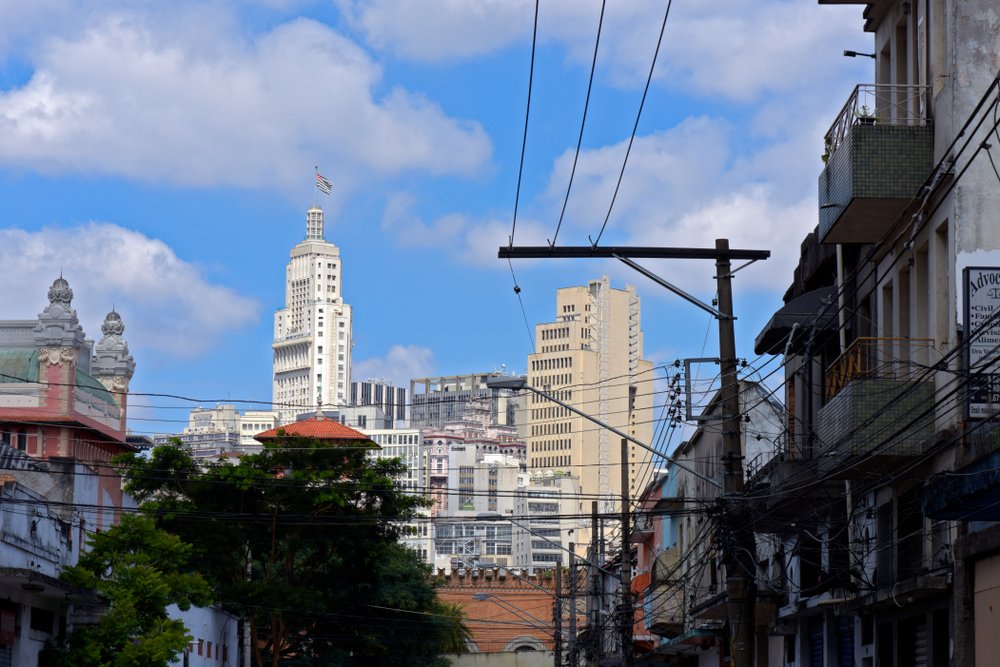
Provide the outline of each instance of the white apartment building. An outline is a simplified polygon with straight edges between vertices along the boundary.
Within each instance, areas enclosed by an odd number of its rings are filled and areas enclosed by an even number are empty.
[[[263,446],[254,439],[255,434],[277,427],[278,413],[273,411],[248,411],[240,413],[233,404],[219,404],[212,408],[193,408],[189,414],[189,423],[180,434],[162,434],[154,436],[153,440],[156,445],[166,444],[177,438],[184,444],[195,458],[207,459],[229,454],[245,454],[259,452]]]
[[[509,518],[514,512],[514,501],[521,464],[516,458],[502,454],[477,454],[475,444],[451,444],[448,453],[448,484],[446,492],[450,498],[446,508],[438,508],[434,521],[434,565],[440,568],[450,568],[453,562],[462,563],[471,566],[473,562],[494,563],[504,566],[512,565],[512,525]]]
[[[367,456],[374,459],[399,458],[407,465],[407,471],[399,480],[406,492],[412,495],[425,495],[424,482],[425,478],[423,463],[423,437],[419,429],[372,429],[360,428],[359,430],[382,448],[378,450],[371,450]]]
[[[643,335],[640,319],[640,301],[633,286],[613,290],[606,276],[587,285],[558,289],[556,297],[556,320],[536,326],[535,353],[528,356],[528,385],[542,390],[645,443],[651,442],[653,430],[653,364],[643,358]],[[621,448],[619,439],[610,432],[534,393],[526,395],[528,469],[533,472],[556,471],[579,478],[580,493],[590,496],[597,494],[603,499],[602,511],[612,510],[620,493]],[[651,477],[651,455],[647,450],[628,443],[630,493],[637,496]],[[576,513],[589,513],[590,508],[579,505]]]
[[[515,495],[513,529],[513,558],[514,566],[531,570],[535,568],[550,569],[560,564],[568,565],[569,543],[575,542],[574,531],[579,522],[572,518],[579,504],[579,486],[576,478],[563,474],[548,471],[544,473],[523,474]]]
[[[426,496],[425,481],[423,437],[419,429],[372,429],[358,428],[382,449],[369,451],[368,456],[373,459],[400,458],[407,467],[406,471],[399,479],[400,484],[407,495],[422,497]],[[428,519],[430,512],[425,508],[418,511],[417,519],[401,526],[400,543],[414,550],[424,562],[432,562],[431,558],[433,553],[432,530]],[[374,406],[364,406],[380,412],[381,408]]]
[[[282,423],[293,422],[297,414],[311,410],[334,409],[350,404],[350,390],[352,337],[352,310],[343,300],[342,264],[339,247],[324,240],[324,213],[315,205],[307,211],[307,237],[292,248],[286,270],[286,293],[285,306],[275,312],[274,323],[272,400]]]

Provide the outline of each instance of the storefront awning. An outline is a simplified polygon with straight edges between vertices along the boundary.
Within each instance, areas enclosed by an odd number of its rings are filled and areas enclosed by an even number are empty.
[[[837,287],[829,286],[808,292],[792,300],[777,310],[755,339],[754,350],[756,354],[781,354],[785,349],[790,335],[792,338],[791,350],[800,349],[807,343],[814,328],[818,331],[836,328],[838,322],[836,301],[837,297]]]

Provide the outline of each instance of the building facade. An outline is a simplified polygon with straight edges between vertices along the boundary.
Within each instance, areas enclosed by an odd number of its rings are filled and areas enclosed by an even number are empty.
[[[525,474],[521,476],[515,495],[513,527],[513,566],[529,571],[559,567],[569,564],[570,543],[576,541],[575,528],[579,522],[572,517],[579,504],[578,480],[570,476],[549,471],[545,473]]]
[[[179,441],[197,459],[213,459],[223,456],[250,454],[261,451],[261,444],[254,439],[255,435],[278,426],[278,411],[247,411],[241,414],[233,404],[220,404],[212,408],[194,408],[189,414],[189,424],[178,434],[160,434],[153,437],[154,444],[161,445]]]
[[[377,406],[381,408],[386,416],[392,421],[392,425],[403,425],[407,419],[407,390],[403,387],[395,387],[390,382],[383,380],[370,379],[365,381],[352,381],[350,385],[350,406]]]
[[[696,535],[718,536],[719,521],[709,513],[679,511],[693,491],[679,473],[659,502],[679,512],[662,526],[663,546],[678,548],[647,595],[649,628],[663,638],[647,661],[728,658],[727,604],[738,608],[752,599],[756,624],[750,648],[756,664],[808,667],[816,665],[991,665],[997,662],[998,639],[995,607],[1000,601],[1000,475],[998,342],[1000,338],[1000,187],[995,169],[997,66],[1000,43],[995,3],[984,0],[882,1],[859,2],[859,19],[873,40],[874,83],[858,84],[846,99],[830,99],[831,120],[818,185],[818,227],[802,243],[800,260],[782,306],[756,338],[755,353],[781,355],[784,371],[785,424],[773,456],[745,467],[744,503],[750,510],[756,565],[748,597],[726,589],[724,552]]]
[[[643,358],[643,337],[640,318],[640,301],[633,286],[623,290],[611,288],[608,278],[604,277],[587,285],[558,289],[556,297],[556,319],[536,326],[535,353],[528,356],[528,385],[540,389],[645,443],[651,442],[653,430],[653,364]],[[581,494],[602,497],[602,511],[608,511],[617,502],[621,489],[619,469],[622,462],[619,441],[613,434],[537,394],[527,393],[525,398],[529,471],[564,471],[579,479]],[[630,493],[638,494],[651,477],[651,456],[649,451],[628,443]],[[590,513],[581,503],[578,512]]]
[[[85,336],[72,303],[73,292],[66,280],[59,276],[48,290],[48,304],[35,320],[5,320],[0,323],[0,443],[10,446],[40,460],[62,458],[84,462],[95,470],[99,491],[96,495],[97,506],[109,510],[96,515],[96,529],[109,524],[123,500],[120,478],[109,465],[114,455],[133,450],[126,440],[127,393],[136,366],[123,337],[125,328],[120,315],[114,311],[108,313],[102,325],[102,338],[96,343]]]
[[[488,421],[492,424],[507,426],[517,426],[519,402],[515,391],[503,389],[489,389],[486,383],[491,374],[487,373],[470,374],[413,379],[410,383],[410,425],[415,428],[439,429],[451,422],[461,421],[467,418],[467,409],[472,404],[486,399],[490,415]]]
[[[341,407],[349,405],[352,344],[352,309],[343,299],[343,268],[339,248],[324,239],[324,212],[315,206],[307,212],[306,238],[292,248],[285,276],[285,306],[274,314],[273,379],[272,401],[282,423],[293,422],[297,415],[304,412]]]

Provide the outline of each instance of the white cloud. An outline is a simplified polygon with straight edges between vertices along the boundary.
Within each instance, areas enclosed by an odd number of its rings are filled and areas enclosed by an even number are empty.
[[[733,122],[706,117],[688,118],[673,128],[636,138],[627,169],[601,244],[608,245],[694,246],[713,247],[715,238],[728,238],[732,247],[774,250],[772,258],[738,275],[737,288],[784,289],[791,279],[800,240],[817,225],[816,181],[822,169],[820,130],[826,109],[808,109],[797,122],[786,126],[783,135],[751,149],[739,145],[745,138]],[[623,141],[581,152],[570,202],[559,244],[583,245],[598,232],[608,210],[627,142]],[[555,218],[561,205],[574,154],[568,149],[555,163],[543,197]],[[715,268],[673,263],[653,264],[669,279],[680,277],[681,286],[692,283],[683,273],[694,269],[707,279]]]
[[[381,227],[399,246],[407,247],[445,249],[455,261],[480,268],[503,268],[497,261],[497,249],[508,242],[511,229],[511,221],[488,217],[481,218],[459,213],[445,215],[428,222],[413,210],[418,201],[412,194],[403,192],[390,195],[384,211]],[[536,220],[522,218],[518,221],[516,232],[518,245],[540,245],[545,242],[545,230]]]
[[[792,0],[767,0],[751,3],[740,0],[721,0],[709,3],[673,3],[657,67],[657,77],[666,87],[748,101],[765,91],[795,91],[806,85],[817,85],[844,68],[840,54],[848,40],[855,44],[860,25],[860,10],[856,7],[821,7]],[[515,44],[530,43],[534,3],[530,0],[439,0],[430,12],[423,0],[341,0],[339,4],[351,22],[376,47],[412,59],[434,62],[482,56]],[[633,87],[646,78],[665,6],[640,0],[617,0],[606,7],[598,67],[620,83]],[[584,3],[577,0],[553,0],[541,4],[538,29],[540,42],[562,44],[572,61],[586,66],[590,63],[598,21],[599,3]]]
[[[370,379],[384,379],[399,387],[407,387],[412,378],[428,377],[433,375],[435,365],[432,349],[416,345],[393,345],[388,351],[384,357],[376,357],[354,362],[352,371],[353,379],[359,381]]]
[[[356,44],[322,24],[302,18],[282,25],[252,41],[239,37],[227,14],[217,11],[186,10],[165,18],[132,11],[94,19],[81,31],[43,40],[33,55],[34,74],[25,85],[0,94],[0,165],[26,167],[48,172],[95,172],[195,186],[296,187],[313,164],[337,165],[327,170],[341,188],[364,180],[414,169],[439,174],[476,174],[490,160],[491,143],[479,124],[451,119],[432,101],[400,87],[377,93],[382,80],[381,68]]]
[[[122,316],[132,354],[141,360],[144,350],[153,349],[181,357],[193,357],[205,352],[226,333],[252,324],[257,320],[259,307],[256,302],[206,278],[197,267],[177,256],[172,249],[160,240],[109,223],[91,223],[74,228],[48,228],[35,232],[0,228],[0,279],[6,288],[0,292],[0,311],[18,318],[31,319],[47,305],[46,293],[50,284],[61,272],[74,290],[74,305],[89,338],[100,339],[100,323],[113,305]]]

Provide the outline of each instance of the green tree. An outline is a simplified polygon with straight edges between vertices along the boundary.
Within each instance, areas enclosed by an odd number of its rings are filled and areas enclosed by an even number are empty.
[[[148,460],[132,457],[121,460],[129,489],[165,530],[178,534],[193,546],[193,565],[210,580],[217,599],[231,612],[249,620],[254,662],[257,667],[285,665],[436,665],[453,628],[454,615],[443,614],[425,569],[413,552],[397,544],[401,523],[412,518],[424,501],[402,493],[395,479],[406,469],[398,459],[371,460],[363,447],[330,447],[308,439],[288,439],[235,462],[217,462],[200,470],[183,450],[170,446],[157,448]]]
[[[444,640],[443,647],[445,653],[454,654],[463,654],[468,652],[468,641],[472,639],[471,631],[465,623],[465,613],[460,604],[440,602],[438,606],[438,611],[444,630]]]
[[[185,611],[192,605],[203,606],[211,602],[209,585],[201,576],[186,570],[192,548],[177,537],[157,528],[152,520],[146,517],[124,514],[119,525],[94,535],[89,541],[90,550],[82,555],[77,565],[65,570],[62,578],[75,585],[99,592],[108,602],[109,608],[96,625],[77,627],[62,647],[52,647],[48,653],[47,664],[80,667],[164,667],[174,660],[191,640],[182,621],[167,618],[166,608],[173,603]]]

